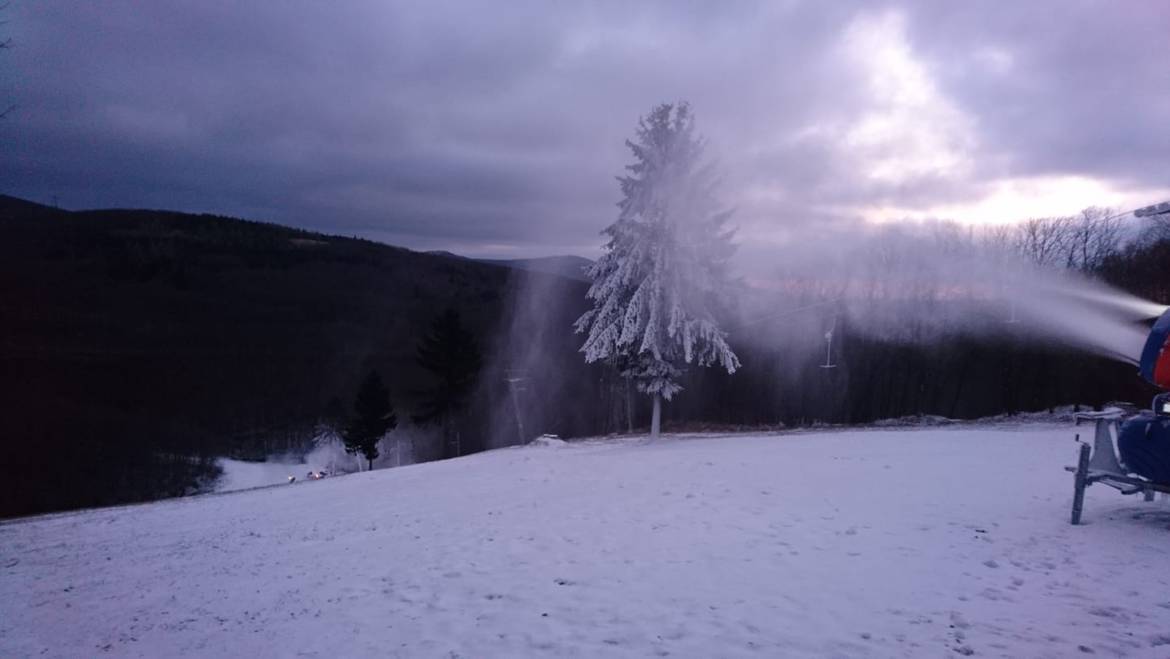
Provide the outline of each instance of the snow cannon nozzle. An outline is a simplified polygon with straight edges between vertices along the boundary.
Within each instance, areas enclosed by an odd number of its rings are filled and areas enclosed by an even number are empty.
[[[1153,403],[1153,411],[1158,416],[1170,417],[1170,393],[1163,393],[1155,396]]]
[[[1154,323],[1142,352],[1140,362],[1140,375],[1149,382],[1162,389],[1170,389],[1170,308]]]

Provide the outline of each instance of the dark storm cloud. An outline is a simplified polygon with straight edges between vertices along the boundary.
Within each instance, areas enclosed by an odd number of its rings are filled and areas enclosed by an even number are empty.
[[[57,195],[67,207],[141,206],[217,212],[366,236],[420,248],[446,248],[481,254],[529,254],[596,249],[598,231],[613,218],[617,176],[627,158],[622,142],[653,103],[682,98],[692,101],[713,153],[728,171],[728,189],[747,234],[782,233],[804,225],[846,226],[874,204],[912,208],[976,200],[996,178],[1077,174],[1140,188],[1162,186],[1170,105],[1168,11],[1156,5],[1002,3],[974,8],[927,2],[910,5],[827,3],[454,3],[20,2],[7,9],[15,48],[0,59],[4,91],[20,108],[0,125],[3,152],[0,191],[44,200]],[[880,58],[866,62],[874,40],[897,55],[900,38],[929,78],[925,97],[903,104],[903,91],[882,87]],[[966,162],[932,168],[942,155]]]
[[[975,3],[962,4],[922,2],[910,15],[911,37],[922,56],[933,64],[942,86],[961,106],[980,120],[980,135],[988,151],[1005,155],[999,165],[1014,175],[1066,172],[1164,186],[1167,157],[1170,153],[1170,65],[1170,3],[1122,3],[1077,1],[1057,3],[1015,3],[995,6],[994,11]]]

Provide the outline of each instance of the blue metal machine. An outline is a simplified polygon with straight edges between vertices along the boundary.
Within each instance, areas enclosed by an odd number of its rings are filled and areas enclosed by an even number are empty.
[[[1075,474],[1071,523],[1079,524],[1082,512],[1084,491],[1092,483],[1101,483],[1115,488],[1124,494],[1142,493],[1148,502],[1157,492],[1170,493],[1170,393],[1162,393],[1155,397],[1151,409],[1129,418],[1121,409],[1078,415],[1078,423],[1083,420],[1095,420],[1096,430],[1093,444],[1083,443],[1080,448],[1078,466],[1067,468]],[[1139,371],[1142,377],[1159,388],[1170,389],[1170,309],[1154,323],[1141,356]],[[1116,437],[1117,451],[1113,450]]]

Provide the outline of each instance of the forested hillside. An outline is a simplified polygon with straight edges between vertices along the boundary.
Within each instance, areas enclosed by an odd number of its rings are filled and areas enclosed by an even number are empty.
[[[188,456],[233,455],[250,458],[303,443],[334,397],[347,408],[362,376],[372,368],[382,372],[397,407],[409,409],[426,378],[415,361],[416,345],[437,313],[454,307],[485,346],[499,321],[517,271],[470,260],[424,254],[370,242],[221,217],[150,211],[66,212],[5,197],[0,198],[0,303],[0,370],[4,375],[4,450],[9,493],[0,514],[117,502],[187,491],[208,466]]]

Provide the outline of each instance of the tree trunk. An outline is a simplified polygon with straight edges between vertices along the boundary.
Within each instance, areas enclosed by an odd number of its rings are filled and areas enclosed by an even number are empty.
[[[661,411],[661,397],[659,394],[655,394],[653,400],[653,407],[651,425],[651,439],[655,440],[659,438],[660,431]]]
[[[372,471],[372,459],[368,458],[367,459],[367,471]]]

